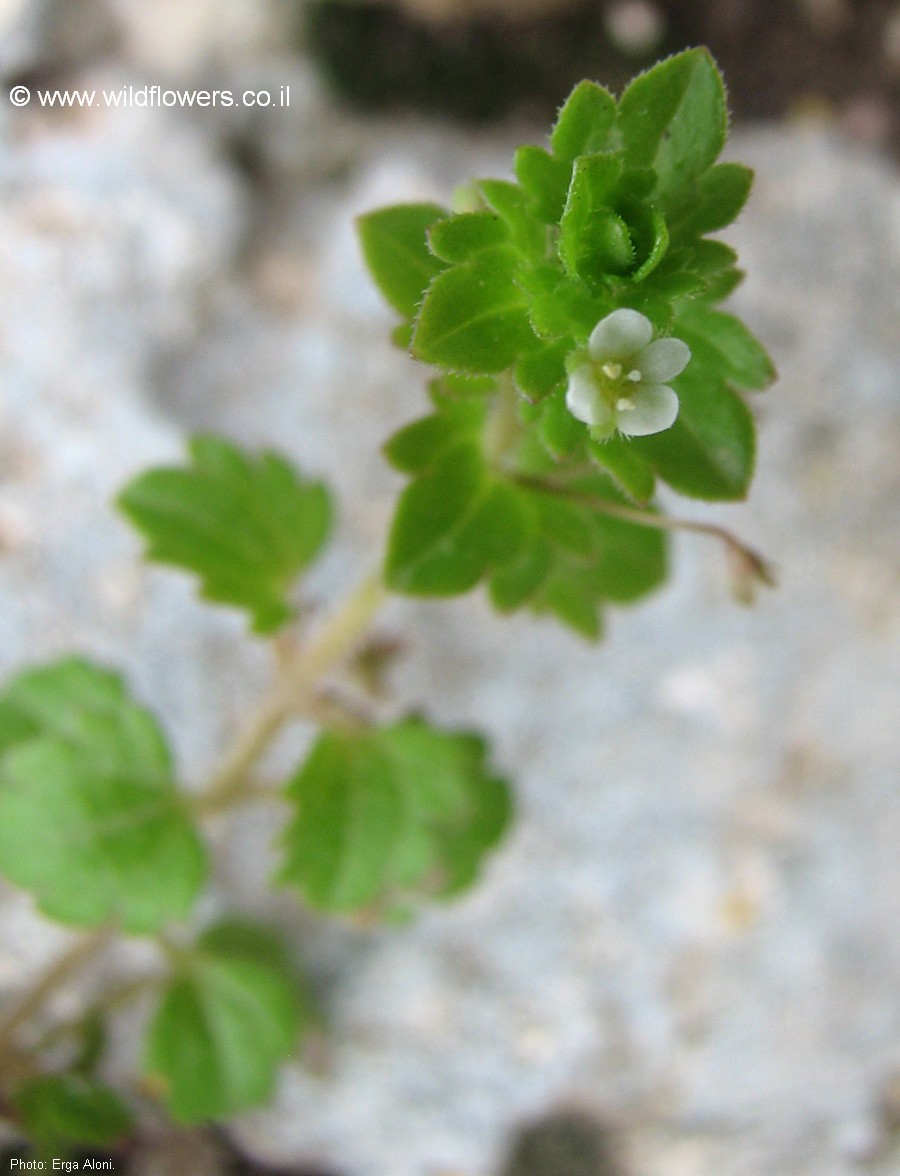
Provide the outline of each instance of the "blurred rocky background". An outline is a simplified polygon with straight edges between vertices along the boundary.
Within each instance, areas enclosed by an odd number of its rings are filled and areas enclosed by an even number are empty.
[[[386,341],[392,320],[363,272],[351,218],[376,204],[447,196],[471,175],[507,175],[514,145],[541,136],[573,81],[588,74],[616,88],[660,53],[707,42],[724,67],[737,120],[730,153],[757,168],[757,189],[730,238],[751,275],[733,301],[775,354],[781,382],[752,402],[760,424],[760,469],[748,504],[676,509],[727,524],[779,565],[780,586],[747,612],[732,602],[720,551],[695,536],[676,543],[672,584],[641,609],[611,615],[605,643],[590,648],[548,622],[494,618],[478,595],[438,606],[394,602],[379,629],[407,650],[391,679],[398,709],[423,703],[444,723],[486,727],[519,791],[519,824],[477,891],[399,930],[328,926],[265,892],[272,814],[250,810],[219,829],[218,904],[264,917],[288,931],[311,975],[329,1028],[315,1053],[288,1067],[275,1104],[217,1132],[175,1137],[157,1123],[121,1162],[134,1172],[246,1172],[262,1165],[309,1176],[878,1176],[900,1172],[900,602],[900,195],[896,167],[900,8],[888,0],[597,0],[406,0],[393,6],[339,0],[0,0],[0,671],[75,648],[125,670],[134,690],[165,722],[189,786],[199,783],[267,673],[268,655],[230,612],[200,606],[186,577],[140,566],[138,541],[110,509],[111,496],[142,466],[178,457],[191,430],[218,430],[249,444],[274,444],[336,485],[342,509],[338,542],[313,582],[319,600],[348,586],[375,555],[399,484],[378,455],[380,440],[423,408],[423,374]],[[258,109],[12,108],[11,86],[104,88],[157,85],[290,89],[291,106]],[[0,889],[0,1001],[12,1000],[68,940],[42,922],[23,894]],[[139,1010],[118,1021],[109,1075],[128,1089]],[[140,944],[101,963],[88,985],[142,966]],[[78,1005],[84,990],[75,984],[50,1011],[59,1017]]]
[[[688,45],[709,45],[728,79],[732,109],[739,118],[831,117],[855,136],[900,147],[900,11],[895,0],[394,0],[312,0],[307,13],[307,42],[323,63],[335,88],[353,103],[378,110],[410,104],[465,119],[487,118],[515,109],[545,118],[580,77],[603,77],[614,89],[623,86],[638,69]]]

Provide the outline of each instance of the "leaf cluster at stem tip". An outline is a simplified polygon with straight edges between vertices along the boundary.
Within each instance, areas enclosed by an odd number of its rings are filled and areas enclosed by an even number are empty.
[[[775,372],[763,348],[739,318],[717,307],[742,278],[733,249],[711,235],[734,221],[749,194],[752,172],[736,162],[717,162],[727,136],[728,118],[723,81],[708,51],[697,48],[671,57],[635,79],[618,100],[595,82],[580,82],[563,106],[546,146],[525,145],[515,153],[513,180],[478,180],[460,193],[458,212],[432,203],[387,207],[358,218],[363,258],[379,288],[403,321],[395,336],[440,373],[432,384],[432,412],[388,441],[388,460],[412,479],[395,512],[386,567],[387,583],[398,592],[447,596],[486,582],[493,603],[503,611],[523,607],[553,614],[586,635],[598,635],[606,603],[637,598],[664,579],[664,538],[620,521],[615,528],[602,513],[541,493],[540,478],[570,479],[598,499],[650,505],[659,479],[684,495],[714,501],[744,498],[753,473],[756,428],[742,393],[767,386]],[[599,323],[624,307],[648,322],[656,339],[673,336],[686,345],[661,423],[627,430],[628,384],[611,395],[603,431],[574,416],[568,389],[577,368],[583,394],[586,380],[622,381],[629,372],[592,354],[587,345]],[[650,419],[648,394],[663,396],[648,384],[643,417]]]

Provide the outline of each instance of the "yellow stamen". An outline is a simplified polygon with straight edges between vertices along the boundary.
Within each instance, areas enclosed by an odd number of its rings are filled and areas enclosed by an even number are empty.
[[[617,380],[621,377],[622,371],[621,364],[609,362],[601,366],[601,372],[611,380]]]

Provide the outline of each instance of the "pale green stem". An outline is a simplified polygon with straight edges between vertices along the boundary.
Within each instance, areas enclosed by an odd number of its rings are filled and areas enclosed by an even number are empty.
[[[50,996],[107,946],[114,934],[113,929],[106,927],[80,937],[55,961],[44,975],[9,1014],[0,1023],[0,1059],[21,1027],[39,1012]]]
[[[493,402],[486,426],[483,444],[485,459],[490,466],[496,469],[501,469],[505,458],[522,434],[522,426],[519,414],[519,396],[509,373],[503,373],[498,379],[498,390]]]
[[[522,475],[515,479],[519,484],[554,494],[608,516],[639,525],[660,530],[692,532],[711,536],[723,543],[730,554],[745,562],[761,584],[772,586],[777,583],[773,567],[758,553],[743,543],[731,532],[725,528],[714,524],[681,519],[612,502],[601,497],[585,493],[553,480]]]
[[[362,582],[357,589],[342,602],[313,637],[283,668],[271,690],[237,736],[205,792],[196,799],[195,808],[206,813],[226,808],[240,801],[248,791],[250,773],[288,719],[311,704],[312,693],[324,676],[345,660],[365,635],[387,594],[380,575],[373,575]]]
[[[74,1033],[88,1015],[102,1013],[108,1014],[126,1005],[130,1002],[161,983],[160,977],[155,976],[147,976],[124,982],[106,993],[77,1021],[60,1023],[50,1028],[34,1043],[33,1053],[38,1054],[55,1046],[62,1040]]]

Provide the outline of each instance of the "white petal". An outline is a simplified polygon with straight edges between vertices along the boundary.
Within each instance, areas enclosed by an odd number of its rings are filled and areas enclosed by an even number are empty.
[[[659,384],[674,378],[684,370],[691,357],[691,351],[687,344],[676,338],[662,338],[650,343],[635,358],[634,362],[644,380],[651,384]]]
[[[574,370],[570,375],[566,393],[566,405],[570,412],[578,419],[588,424],[592,422],[595,401],[598,397],[598,392],[595,384],[591,367],[586,364]]]
[[[633,398],[633,408],[619,411],[617,415],[617,426],[620,432],[627,436],[643,436],[666,430],[673,424],[678,414],[679,404],[677,394],[668,385],[654,384],[641,385],[638,392]]]
[[[644,315],[632,309],[620,308],[608,315],[599,322],[591,334],[588,345],[591,356],[597,360],[625,360],[635,355],[649,344],[653,334],[652,324]]]
[[[573,416],[591,426],[605,425],[611,420],[612,411],[597,388],[592,368],[588,365],[582,365],[570,374],[566,395],[566,405]]]

